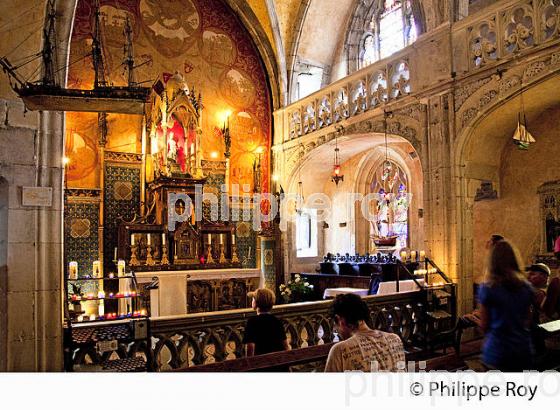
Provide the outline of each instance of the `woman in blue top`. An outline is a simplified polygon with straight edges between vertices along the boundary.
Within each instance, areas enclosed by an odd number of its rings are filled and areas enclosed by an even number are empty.
[[[533,289],[521,273],[518,252],[508,241],[503,240],[498,242],[490,249],[488,263],[488,273],[486,281],[479,289],[479,301],[481,305],[480,316],[481,326],[486,335],[483,347],[483,361],[488,367],[503,371],[516,372],[531,369],[533,362],[533,349],[530,331],[531,317],[530,313],[534,295]]]

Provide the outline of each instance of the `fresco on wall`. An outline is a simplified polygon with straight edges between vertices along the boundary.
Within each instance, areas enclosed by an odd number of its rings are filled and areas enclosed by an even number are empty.
[[[123,64],[123,30],[127,17],[132,24],[137,71],[135,79],[147,87],[162,73],[181,72],[189,85],[202,93],[204,108],[202,146],[204,157],[208,159],[217,151],[219,159],[223,159],[224,143],[219,131],[223,124],[225,112],[231,113],[229,122],[232,141],[230,175],[230,183],[253,184],[253,165],[259,148],[266,153],[261,157],[263,190],[268,191],[269,156],[271,140],[271,107],[266,76],[257,51],[250,37],[235,15],[219,0],[101,0],[103,42],[105,47],[105,70],[108,82],[117,85],[126,85],[126,75]],[[97,142],[97,114],[67,113],[67,135],[73,135],[72,140],[79,139],[80,150],[76,148],[77,143],[67,144],[67,153],[71,164],[81,164],[68,169],[67,178],[69,186],[98,187],[99,160],[94,168],[85,159]],[[72,39],[68,87],[91,88],[93,83],[92,59],[86,56],[90,53],[91,43],[92,1],[78,0]],[[116,151],[141,152],[141,116],[108,114],[108,135],[106,149]]]

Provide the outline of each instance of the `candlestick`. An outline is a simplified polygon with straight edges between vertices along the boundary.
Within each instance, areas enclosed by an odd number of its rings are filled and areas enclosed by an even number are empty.
[[[71,261],[69,264],[69,279],[73,280],[78,279],[78,263],[75,261]]]
[[[207,250],[207,254],[206,263],[210,264],[214,263],[214,261],[212,255],[212,248],[211,244],[208,244]]]
[[[147,256],[146,259],[146,265],[151,266],[155,265],[155,261],[152,256],[152,248],[149,244],[146,249]],[[148,237],[149,239],[149,235],[148,233]]]
[[[118,270],[118,277],[126,276],[125,275],[126,267],[126,263],[124,260],[120,259],[117,264]]]
[[[132,266],[136,266],[140,265],[140,263],[137,257],[138,246],[131,246],[131,258],[129,262],[130,265]]]
[[[163,265],[167,265],[169,264],[168,253],[168,248],[166,244],[163,244],[162,249],[162,253],[161,264]]]
[[[412,251],[410,252],[411,260],[412,262],[416,262],[417,253],[416,251]]]
[[[220,243],[220,252],[219,263],[221,264],[225,264],[227,261],[225,257],[224,248],[223,242],[221,245]]]
[[[98,260],[93,262],[92,275],[93,278],[101,278],[100,263]]]
[[[234,243],[232,246],[232,257],[231,262],[234,263],[239,263],[239,261],[237,253],[237,247]]]

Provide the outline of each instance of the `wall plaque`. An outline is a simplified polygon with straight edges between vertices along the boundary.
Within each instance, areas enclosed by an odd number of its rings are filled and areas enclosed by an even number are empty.
[[[52,187],[22,187],[22,206],[29,206],[48,207],[52,206]]]

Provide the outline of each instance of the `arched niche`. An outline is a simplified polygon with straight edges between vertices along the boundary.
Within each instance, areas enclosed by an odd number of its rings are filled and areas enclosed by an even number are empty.
[[[485,111],[480,113],[479,118],[459,136],[455,152],[456,170],[457,202],[453,205],[457,208],[458,227],[457,231],[459,263],[463,272],[464,289],[462,293],[467,310],[472,302],[472,283],[482,281],[486,252],[484,245],[490,234],[499,233],[512,241],[519,249],[524,262],[528,263],[543,252],[543,232],[545,223],[540,212],[538,188],[544,183],[560,179],[560,170],[555,166],[560,150],[556,141],[560,128],[557,119],[560,114],[560,95],[551,91],[560,88],[560,76],[556,74],[537,83],[525,86],[523,94],[524,107],[528,123],[528,128],[537,141],[526,151],[518,149],[511,139],[516,128],[521,105],[520,88]]]
[[[376,166],[385,160],[385,146],[383,133],[369,133],[344,136],[338,138],[338,146],[340,150],[341,169],[345,179],[337,185],[331,180],[333,168],[335,141],[331,140],[303,155],[304,147],[300,147],[302,154],[294,170],[286,179],[285,192],[293,195],[298,192],[298,182],[302,182],[304,196],[307,201],[313,193],[324,193],[333,207],[329,217],[318,222],[318,256],[314,258],[297,258],[295,251],[295,234],[293,224],[288,223],[284,236],[286,247],[286,272],[314,271],[318,263],[327,252],[357,252],[364,253],[368,251],[369,231],[369,223],[361,215],[359,199],[369,193],[369,179],[374,172]],[[424,238],[423,219],[419,216],[423,207],[423,176],[421,164],[418,155],[410,143],[400,136],[388,135],[388,158],[398,164],[407,174],[412,191],[413,201],[409,211],[410,245],[417,249],[423,248]]]

